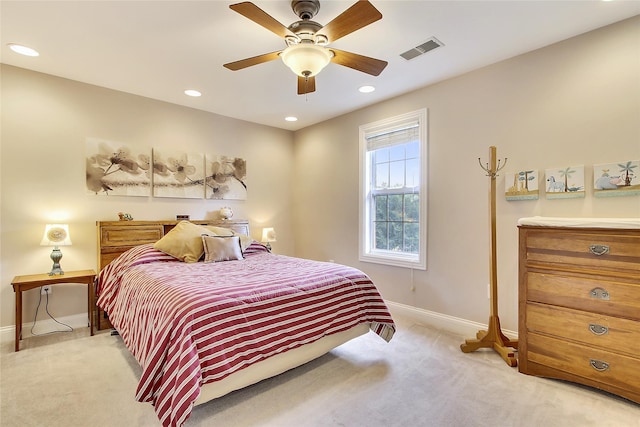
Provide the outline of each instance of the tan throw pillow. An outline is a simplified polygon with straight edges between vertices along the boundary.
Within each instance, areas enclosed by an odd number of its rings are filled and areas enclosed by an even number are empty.
[[[243,259],[242,250],[240,243],[240,238],[237,236],[202,236],[201,238],[203,243],[205,256],[204,261],[205,263],[225,261],[235,260],[239,260]]]
[[[205,228],[187,221],[180,221],[177,225],[158,241],[154,244],[154,248],[172,256],[184,262],[191,263],[198,262],[204,251],[202,239],[202,235],[211,234],[211,232]]]

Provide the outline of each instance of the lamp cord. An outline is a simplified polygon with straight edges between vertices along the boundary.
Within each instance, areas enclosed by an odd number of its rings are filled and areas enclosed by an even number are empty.
[[[70,326],[66,324],[59,321],[52,316],[48,309],[49,299],[49,294],[47,290],[46,295],[46,299],[45,310],[48,316],[57,323],[66,327],[70,330],[58,330],[52,331],[45,333],[37,334],[33,332],[37,321],[37,317],[39,309],[42,299],[42,293],[40,292],[38,303],[35,314],[33,323],[31,329],[31,335],[36,336],[42,336],[60,332],[72,332],[74,329]]]

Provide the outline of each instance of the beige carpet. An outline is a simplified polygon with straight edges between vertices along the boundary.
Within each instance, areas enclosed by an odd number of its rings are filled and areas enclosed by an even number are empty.
[[[555,426],[640,427],[640,406],[618,397],[573,384],[523,375],[508,367],[496,353],[487,349],[465,355],[458,349],[464,338],[397,318],[400,330],[389,344],[371,333],[359,338],[304,366],[195,408],[185,427],[206,426],[272,426],[277,427],[310,426],[376,427],[381,426]],[[13,353],[13,342],[3,344],[0,354],[1,413],[0,422],[1,427],[57,427],[96,426],[102,427],[159,426],[151,405],[135,402],[134,394],[140,369],[119,338],[104,332],[90,338],[86,328],[70,333],[24,339],[20,353]]]

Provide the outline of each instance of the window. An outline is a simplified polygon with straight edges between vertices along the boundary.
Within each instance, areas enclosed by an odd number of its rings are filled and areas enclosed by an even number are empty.
[[[426,191],[427,115],[424,109],[385,120],[361,126],[360,131],[360,260],[365,261],[426,270]]]

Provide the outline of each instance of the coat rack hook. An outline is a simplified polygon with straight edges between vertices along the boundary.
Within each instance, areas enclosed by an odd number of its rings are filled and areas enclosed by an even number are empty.
[[[491,169],[488,162],[487,161],[486,166],[484,166],[479,157],[478,160],[479,164],[482,169],[486,172],[487,172],[487,176],[494,178],[497,176],[497,172],[503,169],[506,165],[508,158],[504,157],[504,162],[501,166],[501,161],[499,158],[497,161],[497,165],[494,170]]]

